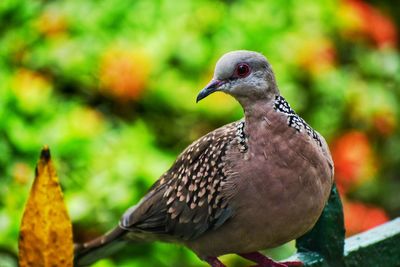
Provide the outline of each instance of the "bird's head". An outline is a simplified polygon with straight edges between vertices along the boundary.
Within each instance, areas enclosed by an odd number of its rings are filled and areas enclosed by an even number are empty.
[[[242,105],[255,100],[266,99],[272,99],[274,95],[278,94],[278,90],[276,85],[275,78],[270,65],[265,57],[260,53],[249,51],[241,50],[227,53],[220,58],[216,65],[213,78],[209,84],[197,95],[197,102],[214,92],[219,91],[224,92],[236,98]]]

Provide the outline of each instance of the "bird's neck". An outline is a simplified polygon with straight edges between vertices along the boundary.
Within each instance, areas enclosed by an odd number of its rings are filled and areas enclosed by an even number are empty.
[[[294,129],[298,132],[307,134],[315,141],[318,146],[322,146],[322,142],[318,133],[299,116],[295,112],[284,98],[278,94],[277,94],[270,98],[271,99],[255,101],[244,108],[245,114],[245,133],[249,141],[249,147],[251,147],[253,142],[256,146],[264,138],[268,136],[267,132],[276,133],[281,133],[287,129]]]
[[[264,118],[272,111],[274,111],[275,102],[278,95],[271,95],[270,97],[263,99],[249,101],[249,103],[242,103],[245,115],[245,119],[246,125],[250,125],[257,124]]]
[[[266,124],[269,124],[272,118],[276,112],[274,108],[276,99],[278,95],[271,95],[271,97],[266,99],[253,100],[251,103],[246,103],[242,106],[244,107],[245,119],[245,134],[248,140],[248,144],[250,147],[254,144],[256,144],[260,141],[260,138],[265,138],[262,136],[264,130],[268,130],[269,127],[266,127]]]

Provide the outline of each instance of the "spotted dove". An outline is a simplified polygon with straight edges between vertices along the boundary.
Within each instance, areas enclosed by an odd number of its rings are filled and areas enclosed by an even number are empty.
[[[187,246],[212,267],[224,266],[216,257],[230,253],[235,253],[254,262],[259,266],[301,266],[301,262],[291,262],[277,263],[256,251],[275,247],[297,238],[311,229],[319,217],[328,198],[333,180],[333,164],[329,150],[324,138],[295,113],[286,100],[280,95],[270,64],[262,54],[249,51],[234,51],[223,55],[217,62],[213,79],[198,95],[197,102],[216,91],[224,92],[234,97],[244,109],[244,119],[228,124],[209,133],[194,142],[180,154],[170,169],[160,177],[138,204],[127,210],[116,228],[107,234],[92,241],[76,246],[75,255],[76,266],[84,266],[104,256],[128,240],[137,242],[144,241],[162,241],[178,243]]]

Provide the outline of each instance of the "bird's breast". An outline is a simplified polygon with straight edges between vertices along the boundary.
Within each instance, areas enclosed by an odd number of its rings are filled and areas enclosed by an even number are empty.
[[[330,163],[330,157],[323,152],[323,148],[306,132],[301,132],[292,127],[288,127],[287,121],[278,113],[273,113],[260,120],[258,124],[249,131],[248,142],[248,151],[242,155],[244,160],[231,162],[242,162],[233,167],[235,174],[237,195],[231,200],[237,211],[237,221],[246,221],[247,226],[242,234],[256,239],[260,248],[276,246],[302,235],[313,226],[321,213],[328,198],[332,182],[332,171]]]

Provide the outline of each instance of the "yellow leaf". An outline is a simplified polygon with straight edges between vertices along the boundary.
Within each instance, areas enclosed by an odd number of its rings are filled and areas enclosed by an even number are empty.
[[[19,267],[29,266],[36,267],[64,267],[73,266],[73,252],[72,227],[63,198],[57,175],[51,160],[49,148],[46,146],[42,149],[39,162],[36,168],[36,173],[35,178],[25,209],[23,216],[20,230],[19,251]]]

